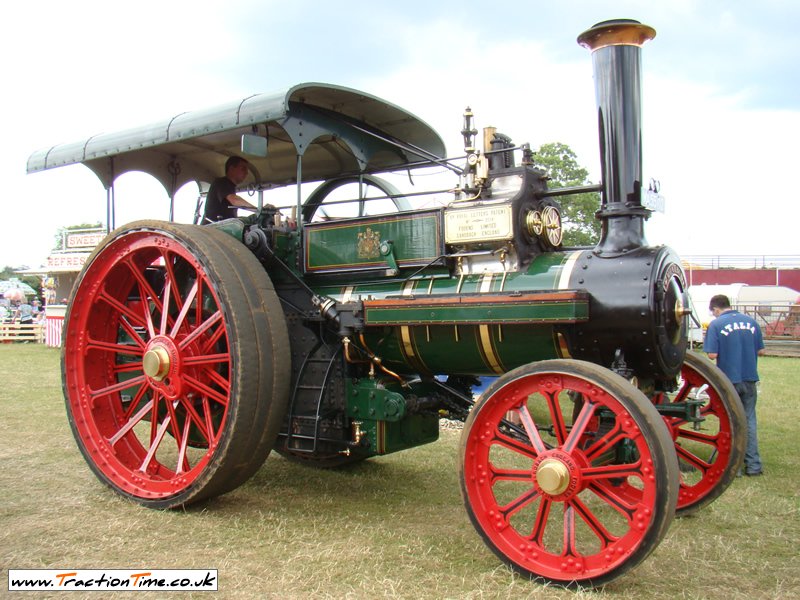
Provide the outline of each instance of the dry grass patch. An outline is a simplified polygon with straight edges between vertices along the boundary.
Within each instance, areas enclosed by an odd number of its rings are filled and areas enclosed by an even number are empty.
[[[444,430],[438,443],[369,461],[341,471],[320,471],[296,465],[274,455],[247,484],[230,494],[185,511],[151,511],[124,500],[98,482],[84,462],[69,432],[61,394],[57,351],[36,345],[0,346],[4,377],[0,395],[0,461],[0,560],[5,568],[218,568],[221,596],[227,598],[501,598],[596,599],[683,598],[734,599],[800,597],[799,459],[796,444],[800,407],[792,386],[800,359],[763,359],[760,405],[762,451],[767,476],[737,479],[726,494],[696,516],[675,521],[661,545],[639,568],[602,590],[573,592],[531,583],[512,574],[485,547],[469,523],[461,502],[456,474],[459,431]]]

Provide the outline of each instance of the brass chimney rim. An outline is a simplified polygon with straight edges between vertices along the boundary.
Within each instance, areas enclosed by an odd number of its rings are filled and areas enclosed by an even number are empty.
[[[635,46],[641,47],[644,43],[652,39],[657,35],[655,29],[638,21],[630,19],[617,19],[598,23],[581,34],[577,39],[580,45],[592,51],[612,46],[620,45]]]

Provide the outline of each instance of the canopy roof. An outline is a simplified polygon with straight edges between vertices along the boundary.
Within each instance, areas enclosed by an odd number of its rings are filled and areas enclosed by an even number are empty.
[[[263,188],[294,183],[298,177],[298,156],[302,157],[302,181],[317,181],[360,172],[382,172],[411,163],[445,157],[445,144],[431,127],[410,113],[390,103],[360,91],[322,83],[304,83],[279,93],[255,95],[210,109],[182,113],[151,125],[108,134],[99,134],[77,142],[58,145],[35,152],[28,158],[27,171],[31,173],[81,162],[94,172],[108,189],[118,176],[129,171],[144,171],[159,180],[170,195],[188,181],[209,182],[224,173],[224,164],[228,157],[241,152],[242,134],[255,134],[267,138],[268,150],[266,157],[247,155],[257,187]]]

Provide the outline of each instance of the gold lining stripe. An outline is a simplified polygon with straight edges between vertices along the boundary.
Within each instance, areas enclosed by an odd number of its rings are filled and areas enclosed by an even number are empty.
[[[569,283],[573,269],[576,263],[583,251],[576,251],[571,254],[563,264],[560,276],[559,277],[557,289],[561,290],[564,289],[569,289]]]
[[[386,425],[385,421],[378,421],[377,432],[377,438],[378,454],[386,454]]]
[[[490,329],[488,325],[479,325],[478,327],[481,346],[487,362],[487,366],[494,372],[498,374],[503,374],[504,370],[494,349],[492,342]]]
[[[572,357],[569,351],[566,339],[562,333],[556,333],[556,337],[555,344],[557,353],[560,358],[571,359]]]
[[[494,372],[500,374],[504,372],[499,359],[492,344],[491,331],[489,325],[478,325],[479,338],[488,367]],[[487,293],[491,291],[494,273],[484,273],[479,285],[479,293]]]
[[[416,357],[413,346],[410,328],[409,326],[400,326],[400,334],[403,351],[407,359],[412,359]],[[411,296],[416,282],[413,280],[408,280],[403,286],[401,293],[402,296]]]

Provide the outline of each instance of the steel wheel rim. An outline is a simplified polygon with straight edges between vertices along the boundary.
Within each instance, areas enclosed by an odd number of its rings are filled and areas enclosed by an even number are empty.
[[[118,490],[142,499],[165,498],[180,494],[205,477],[207,467],[217,453],[229,419],[231,356],[224,312],[209,272],[186,246],[162,232],[134,231],[113,240],[96,256],[83,275],[81,284],[71,303],[69,323],[65,335],[64,361],[65,383],[74,430],[92,467]],[[151,273],[161,273],[164,279],[160,289],[148,278]]]
[[[579,376],[567,374],[538,373],[525,375],[494,391],[482,406],[466,441],[464,464],[464,486],[472,504],[473,519],[499,553],[519,567],[540,577],[563,582],[599,579],[624,564],[645,540],[657,508],[656,480],[651,452],[644,440],[646,436],[641,427],[613,394]],[[621,439],[630,439],[638,455],[635,463],[596,465],[605,447]],[[499,444],[526,456],[533,466],[530,470],[496,468],[490,455],[491,448]],[[567,388],[579,392],[587,399],[568,432],[566,428],[567,416],[554,398]],[[549,458],[567,467],[567,486],[556,485],[545,491],[536,477]],[[531,480],[530,489],[511,501],[501,505],[493,488],[502,480]],[[506,416],[515,413],[520,417],[529,445],[507,442],[498,427]],[[541,390],[551,416],[550,423],[537,421],[522,403],[523,399]],[[587,437],[597,425],[598,414],[603,411],[613,412],[617,429],[592,441]],[[617,514],[613,533],[586,500],[588,496],[604,507],[604,512]],[[530,531],[511,523],[512,514],[524,510],[535,513]],[[583,551],[576,536],[576,525],[579,521],[590,539],[594,535],[596,550]],[[554,425],[559,444],[549,445],[538,433],[537,426]],[[561,521],[563,529],[547,542],[548,528]],[[638,479],[637,486],[617,482],[623,477]],[[560,505],[563,511],[553,519]]]

